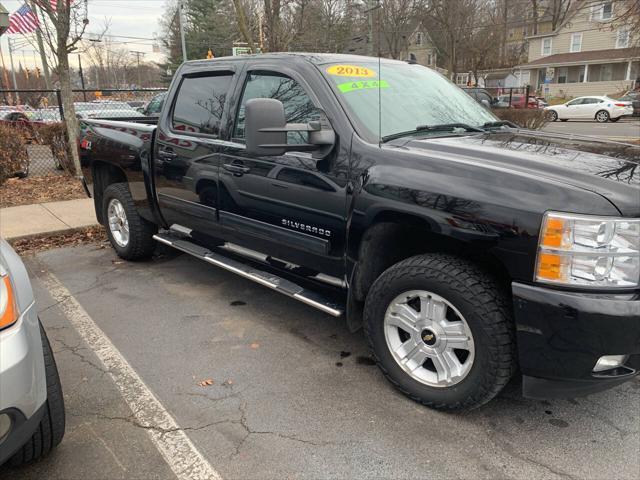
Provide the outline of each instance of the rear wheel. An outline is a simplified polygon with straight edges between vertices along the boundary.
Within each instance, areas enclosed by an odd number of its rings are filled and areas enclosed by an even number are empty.
[[[65,412],[63,394],[56,364],[48,339],[44,330],[40,325],[46,376],[47,394],[43,415],[38,428],[29,441],[9,459],[8,464],[15,467],[38,459],[45,456],[62,441],[65,431]]]
[[[148,257],[152,254],[155,248],[153,237],[157,230],[156,226],[140,216],[135,206],[128,187],[125,183],[116,183],[108,186],[105,190],[103,198],[103,217],[110,242],[118,255],[123,259],[132,260]]]
[[[605,123],[609,121],[610,117],[609,113],[605,110],[599,110],[595,115],[595,120],[600,123]]]
[[[491,400],[508,382],[515,370],[515,346],[513,320],[507,295],[492,277],[471,263],[454,256],[431,254],[410,258],[395,265],[386,271],[376,280],[367,297],[365,308],[365,329],[377,363],[387,378],[404,394],[426,406],[444,410],[466,410],[475,408]]]

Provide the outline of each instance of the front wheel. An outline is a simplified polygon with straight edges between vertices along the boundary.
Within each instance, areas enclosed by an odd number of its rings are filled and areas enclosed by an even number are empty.
[[[601,110],[597,112],[595,116],[595,120],[600,123],[605,123],[610,120],[610,116],[608,112],[604,110]]]
[[[554,122],[558,120],[558,116],[557,112],[551,110],[547,112],[547,117],[549,121]]]
[[[45,456],[62,441],[65,431],[65,410],[62,389],[56,364],[50,344],[44,330],[40,324],[46,378],[47,396],[44,407],[44,412],[38,428],[30,439],[9,459],[8,464],[15,467],[37,460]]]
[[[155,249],[155,243],[153,236],[157,230],[155,226],[140,216],[135,206],[127,184],[123,183],[110,184],[105,190],[103,198],[103,217],[110,243],[120,257],[127,260],[134,260],[149,257]]]
[[[442,410],[468,410],[481,406],[497,395],[508,382],[516,368],[514,324],[507,295],[495,279],[472,263],[451,255],[429,254],[410,258],[391,267],[378,278],[368,294],[365,307],[365,330],[376,361],[388,380],[404,394],[423,405]]]

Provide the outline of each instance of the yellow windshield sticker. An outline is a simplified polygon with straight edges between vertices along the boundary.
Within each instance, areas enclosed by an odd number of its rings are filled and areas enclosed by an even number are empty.
[[[337,88],[343,93],[350,92],[356,90],[371,89],[384,88],[388,88],[389,86],[388,82],[384,80],[376,81],[378,80],[371,80],[369,81],[362,81],[348,82],[342,83],[337,85]]]
[[[365,67],[353,65],[334,65],[327,68],[326,71],[328,74],[336,76],[359,77],[375,77],[377,73],[373,70],[369,69]]]

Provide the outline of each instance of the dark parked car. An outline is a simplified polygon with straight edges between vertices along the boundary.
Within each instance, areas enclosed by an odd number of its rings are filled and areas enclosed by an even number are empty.
[[[635,117],[640,116],[640,91],[636,90],[637,91],[631,91],[627,92],[624,96],[620,97],[619,100],[624,101],[628,101],[632,102],[633,110],[633,116]]]
[[[640,146],[511,128],[442,76],[425,67],[387,59],[327,54],[267,54],[187,62],[176,72],[156,126],[132,122],[85,120],[83,169],[94,198],[96,213],[119,257],[133,260],[151,255],[158,241],[332,315],[343,316],[353,332],[363,326],[375,359],[391,383],[412,399],[437,409],[458,410],[478,407],[497,395],[515,373],[522,374],[524,395],[537,398],[570,397],[613,387],[640,373]]]
[[[153,97],[143,109],[142,114],[149,117],[157,117],[159,116],[163,106],[165,98],[167,94],[166,92],[163,92]]]
[[[472,87],[462,88],[467,93],[479,103],[488,108],[495,108],[499,102],[497,98],[492,96],[490,92],[484,88]]]

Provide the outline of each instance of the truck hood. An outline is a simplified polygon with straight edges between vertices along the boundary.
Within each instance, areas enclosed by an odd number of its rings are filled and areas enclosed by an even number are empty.
[[[385,144],[385,148],[401,149],[421,155],[452,159],[486,168],[515,171],[532,177],[540,177],[571,185],[600,194],[612,202],[624,216],[640,217],[640,146],[594,139],[590,137],[551,134],[535,131],[510,129],[476,135],[399,139]]]

